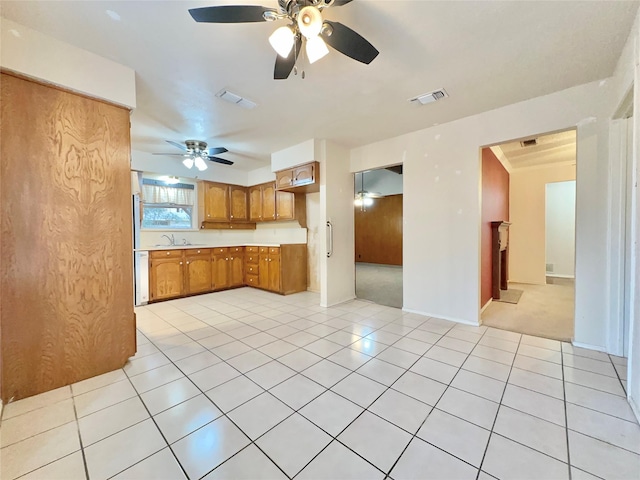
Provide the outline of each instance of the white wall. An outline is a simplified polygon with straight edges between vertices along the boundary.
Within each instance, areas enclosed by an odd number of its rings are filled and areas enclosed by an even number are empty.
[[[552,182],[558,182],[576,179],[576,167],[572,165],[551,165],[512,170],[510,175],[509,198],[509,210],[511,226],[509,228],[509,281],[517,283],[525,283],[542,285],[546,284],[546,273],[545,269],[546,257],[545,251],[546,243],[545,229],[546,219],[545,197],[546,185]],[[573,276],[573,266],[571,270]]]
[[[135,78],[134,70],[107,59],[55,39],[51,37],[6,19],[0,17],[0,65],[4,68],[81,93],[106,100],[130,108],[136,108]]]
[[[547,271],[547,275],[569,278],[573,278],[575,269],[575,197],[576,181],[571,181],[548,183],[546,187],[545,216],[546,240],[546,264],[552,264],[552,269]]]
[[[355,172],[401,163],[404,167],[404,309],[475,324],[479,321],[480,169],[480,147],[538,134],[578,127],[577,165],[579,182],[577,194],[578,213],[577,228],[583,239],[577,243],[576,269],[583,268],[582,275],[577,274],[576,295],[576,339],[585,344],[604,347],[606,308],[601,287],[606,271],[607,165],[608,118],[611,108],[611,86],[607,83],[595,82],[566,90],[354,149],[351,154],[351,171]]]

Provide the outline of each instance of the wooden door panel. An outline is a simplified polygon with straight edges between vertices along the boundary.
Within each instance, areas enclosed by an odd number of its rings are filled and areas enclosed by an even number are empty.
[[[206,183],[205,200],[205,221],[229,221],[229,185],[209,182]]]
[[[178,297],[183,294],[183,271],[182,260],[178,259],[169,259],[165,260],[153,260],[151,268],[151,281],[152,288],[151,297],[153,301]]]
[[[275,184],[267,184],[263,186],[262,195],[262,216],[264,221],[271,221],[276,219],[276,195]]]
[[[293,181],[293,170],[284,170],[276,172],[276,184],[277,188],[288,187],[292,185]]]
[[[249,211],[247,189],[244,187],[232,185],[230,187],[230,221],[247,221],[249,217]]]
[[[269,288],[269,258],[268,254],[261,255],[259,257],[258,282],[258,286],[262,288]]]
[[[230,286],[234,287],[237,286],[242,286],[244,283],[244,260],[242,255],[236,255],[231,257],[230,258],[229,263],[230,273]]]
[[[293,170],[293,176],[292,183],[294,186],[303,185],[309,184],[314,182],[315,178],[315,163],[312,163],[298,167]]]
[[[207,292],[212,290],[212,275],[211,260],[209,255],[204,256],[195,256],[186,258],[186,264],[187,292],[191,294]]]
[[[225,289],[229,287],[228,262],[228,254],[223,254],[221,255],[214,255],[213,260],[213,286],[215,290]]]
[[[262,196],[262,190],[261,186],[254,186],[249,189],[249,205],[250,209],[249,214],[249,220],[255,222],[262,221],[262,211],[263,207]]]
[[[2,308],[0,314],[2,333],[0,346],[3,401],[17,400],[120,368],[135,351],[135,321],[133,309],[132,225],[130,163],[129,110],[10,74],[2,73],[0,104],[0,202],[2,206],[0,255]]]
[[[269,269],[268,276],[269,280],[268,289],[274,292],[280,292],[280,255],[269,255]]]
[[[277,220],[295,220],[295,196],[293,193],[277,191],[276,194],[276,210]]]

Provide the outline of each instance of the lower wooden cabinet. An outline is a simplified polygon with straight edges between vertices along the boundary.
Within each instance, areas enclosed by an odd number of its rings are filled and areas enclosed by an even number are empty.
[[[207,249],[195,249],[156,251],[150,252],[150,302],[244,286],[258,287],[278,294],[289,294],[307,290],[307,250],[305,244],[291,244],[278,247],[219,247]]]

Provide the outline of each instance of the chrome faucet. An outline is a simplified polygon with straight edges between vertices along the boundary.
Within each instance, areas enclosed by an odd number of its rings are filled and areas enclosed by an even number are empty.
[[[162,235],[161,238],[164,237],[166,237],[169,241],[169,245],[171,246],[175,246],[175,239],[173,234],[170,235],[172,236],[169,236],[165,234],[166,235]]]

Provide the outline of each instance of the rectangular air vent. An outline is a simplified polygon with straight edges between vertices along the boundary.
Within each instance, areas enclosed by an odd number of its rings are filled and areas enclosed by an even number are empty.
[[[217,97],[230,103],[235,104],[247,109],[254,109],[257,105],[255,102],[251,101],[225,89],[223,89],[216,94]]]
[[[537,145],[537,139],[532,139],[528,140],[525,140],[520,142],[521,146],[524,147],[528,147]]]
[[[408,100],[413,103],[418,103],[422,105],[435,102],[449,96],[447,92],[443,89],[439,89],[434,91],[420,95],[415,97]]]

